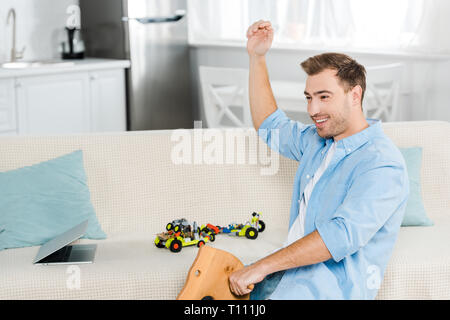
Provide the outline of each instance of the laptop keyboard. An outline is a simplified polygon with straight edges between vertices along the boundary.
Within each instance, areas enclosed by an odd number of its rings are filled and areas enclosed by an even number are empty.
[[[45,258],[39,261],[41,263],[46,263],[63,262],[67,262],[72,250],[72,246],[66,246],[62,248],[61,248]]]

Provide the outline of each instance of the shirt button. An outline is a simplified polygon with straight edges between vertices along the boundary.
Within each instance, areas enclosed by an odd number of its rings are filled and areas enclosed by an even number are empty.
[[[351,149],[349,148],[346,150],[349,152],[351,152]]]
[[[309,179],[310,177],[310,175],[306,175],[306,178]]]

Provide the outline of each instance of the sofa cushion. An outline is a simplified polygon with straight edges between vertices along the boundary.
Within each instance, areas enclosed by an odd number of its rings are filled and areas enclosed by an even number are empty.
[[[404,216],[402,222],[401,226],[430,226],[434,224],[428,217],[425,210],[422,198],[421,178],[422,154],[422,147],[412,147],[410,148],[399,148],[405,160],[408,173],[410,192]]]
[[[153,242],[155,235],[142,232],[136,233],[121,233],[109,235],[108,239],[100,241],[85,239],[79,240],[75,243],[98,243],[94,264],[72,266],[62,265],[43,266],[31,264],[39,246],[0,251],[0,264],[2,268],[0,275],[1,290],[0,299],[175,299],[185,283],[188,271],[194,260],[198,251],[197,247],[185,247],[178,253],[173,253],[164,248],[156,248]],[[450,242],[449,221],[437,221],[433,227],[402,227],[384,277],[377,299],[450,299],[450,293],[450,252],[446,246]],[[244,264],[250,264],[281,246],[288,231],[284,229],[273,229],[269,226],[267,230],[260,234],[256,240],[249,240],[245,238],[219,235],[216,240],[208,245],[230,252],[240,259]],[[72,280],[79,275],[79,289],[75,286],[78,282]]]
[[[448,247],[450,240],[450,217],[443,217],[434,219],[435,225],[428,227],[423,227],[417,226],[400,228],[399,235],[385,273],[383,282],[378,292],[377,299],[450,299],[450,251]]]
[[[84,169],[82,151],[79,150],[47,161],[5,172],[0,172],[0,229],[4,229],[0,234],[0,249],[40,245],[87,219],[89,223],[86,232],[85,237],[97,239],[102,239],[106,237],[97,220],[94,209],[90,200],[90,194]]]

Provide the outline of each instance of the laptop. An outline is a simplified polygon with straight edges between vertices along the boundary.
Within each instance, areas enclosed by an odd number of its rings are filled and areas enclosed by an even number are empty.
[[[91,263],[93,262],[97,245],[95,244],[88,244],[68,245],[72,242],[84,235],[88,225],[88,220],[86,220],[74,227],[43,244],[39,250],[32,264],[46,265],[63,264],[74,264]]]

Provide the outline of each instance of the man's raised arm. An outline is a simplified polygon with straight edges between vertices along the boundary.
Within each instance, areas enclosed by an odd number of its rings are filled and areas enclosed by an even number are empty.
[[[254,127],[257,131],[265,119],[277,109],[276,101],[275,101],[270,84],[265,58],[265,54],[270,48],[273,38],[273,30],[270,22],[261,20],[259,20],[250,26],[247,32],[247,36],[248,40],[247,45],[247,49],[249,56],[249,96],[251,112]]]

